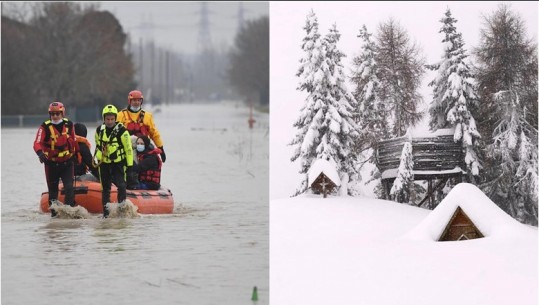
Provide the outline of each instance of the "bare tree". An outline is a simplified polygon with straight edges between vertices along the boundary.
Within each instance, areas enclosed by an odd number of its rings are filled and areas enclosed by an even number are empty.
[[[42,113],[45,106],[54,99],[58,99],[68,106],[85,105],[101,105],[115,101],[125,100],[126,93],[134,87],[133,79],[134,71],[130,56],[124,49],[127,37],[117,19],[108,12],[97,11],[95,6],[91,4],[85,6],[72,2],[40,2],[32,4],[31,18],[26,22],[17,22],[2,15],[2,59],[7,65],[2,67],[2,74],[4,82],[2,89],[2,98],[3,104],[13,105],[13,108],[2,109],[2,113]],[[17,66],[23,71],[16,71]]]
[[[379,25],[377,36],[377,50],[376,61],[378,65],[379,94],[379,98],[387,105],[387,109],[391,112],[393,122],[392,131],[393,136],[401,136],[405,134],[408,127],[416,125],[421,119],[423,115],[418,108],[422,101],[422,97],[418,91],[421,84],[421,78],[424,73],[424,59],[419,55],[420,51],[416,44],[411,42],[407,33],[393,18]]]
[[[256,96],[259,104],[265,106],[269,105],[269,18],[265,16],[258,19],[247,22],[237,35],[235,39],[235,45],[230,54],[230,67],[227,74],[230,84],[248,99],[252,96]]]

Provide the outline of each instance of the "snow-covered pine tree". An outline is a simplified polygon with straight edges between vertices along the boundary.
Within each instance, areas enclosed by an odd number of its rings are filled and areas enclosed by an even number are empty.
[[[378,95],[378,92],[380,84],[377,76],[378,66],[375,59],[376,53],[376,44],[371,38],[372,34],[369,33],[365,25],[363,25],[358,36],[363,42],[360,54],[353,59],[354,70],[351,78],[356,87],[354,92],[354,96],[358,103],[357,116],[354,120],[359,124],[360,136],[358,146],[361,151],[375,147],[377,141],[389,138],[388,121],[388,112],[384,104]]]
[[[443,25],[439,32],[444,34],[443,44],[444,52],[440,61],[432,65],[427,65],[427,68],[438,73],[429,84],[433,89],[433,99],[429,108],[430,119],[429,126],[432,131],[442,128],[455,127],[454,141],[461,141],[466,152],[465,161],[471,175],[478,176],[480,167],[478,157],[476,152],[477,140],[480,136],[472,112],[477,109],[477,96],[471,71],[466,61],[467,57],[461,33],[457,32],[455,25],[457,20],[451,16],[449,7],[440,21]]]
[[[342,185],[348,188],[344,193],[357,196],[358,192],[356,188],[358,180],[358,173],[356,169],[357,154],[352,151],[353,146],[358,136],[358,128],[353,119],[353,112],[357,107],[357,103],[353,96],[348,92],[345,82],[346,78],[342,62],[342,58],[347,56],[339,50],[337,46],[341,36],[334,23],[322,42],[325,49],[327,69],[325,69],[326,65],[322,66],[323,75],[318,79],[322,95],[318,96],[321,100],[326,99],[327,108],[322,125],[323,132],[320,145],[317,148],[317,154],[327,159],[332,158],[337,162],[338,170]],[[326,86],[327,90],[323,89]]]
[[[476,51],[478,66],[476,76],[479,86],[481,103],[478,127],[484,139],[484,182],[481,186],[484,192],[505,211],[521,222],[534,225],[538,224],[537,199],[538,192],[537,183],[537,152],[538,148],[537,111],[538,90],[537,85],[537,44],[526,38],[525,26],[521,17],[512,12],[508,5],[503,4],[491,15],[485,17],[485,28],[481,30],[480,44]]]
[[[413,43],[411,43],[407,32],[393,19],[379,25],[377,36],[377,50],[375,59],[378,66],[378,70],[377,74],[380,86],[378,93],[379,98],[383,101],[391,115],[392,127],[391,136],[396,137],[403,136],[408,128],[417,124],[421,119],[423,114],[418,108],[422,101],[422,97],[419,92],[421,84],[421,77],[424,73],[424,59],[419,57],[419,48]]]
[[[329,33],[321,42],[312,37],[321,37],[317,34],[317,26],[316,17],[312,11],[308,16],[306,25],[307,37],[303,40],[311,42],[302,44],[305,52],[311,54],[304,57],[309,59],[300,61],[301,66],[297,76],[302,77],[298,90],[308,92],[304,106],[301,110],[300,116],[294,125],[298,130],[296,135],[290,144],[296,146],[292,161],[299,159],[301,163],[300,173],[305,174],[305,178],[295,195],[305,192],[307,188],[307,173],[313,161],[319,158],[332,159],[337,163],[337,168],[343,185],[348,185],[350,193],[353,186],[353,181],[357,175],[354,165],[355,159],[350,148],[357,135],[357,128],[351,117],[352,104],[354,103],[353,96],[346,91],[345,78],[341,61],[345,55],[335,46],[341,37],[334,24]],[[317,50],[309,46],[320,46]],[[352,183],[347,182],[352,179]]]
[[[314,73],[320,63],[322,56],[320,53],[321,49],[321,36],[319,33],[318,24],[318,20],[313,10],[311,10],[307,16],[305,26],[302,28],[305,30],[306,34],[302,42],[302,49],[305,55],[300,60],[300,66],[296,75],[302,79],[297,89],[307,91],[309,94],[313,89],[313,83]]]
[[[408,140],[404,144],[401,155],[400,160],[397,176],[394,182],[390,192],[391,198],[396,201],[402,203],[410,203],[410,189],[413,184],[414,179],[413,172],[413,164],[412,145],[412,141],[411,134],[408,134]]]
[[[378,67],[376,61],[376,43],[371,39],[372,34],[368,32],[366,25],[363,25],[359,32],[358,37],[362,40],[362,44],[360,54],[353,59],[354,70],[351,79],[355,86],[354,96],[358,104],[358,107],[355,112],[355,120],[359,127],[359,137],[354,149],[359,157],[363,159],[359,164],[358,170],[360,173],[362,165],[369,163],[374,163],[374,150],[378,141],[389,138],[389,127],[388,112],[385,105],[379,97],[378,92],[380,85],[377,76]],[[369,183],[380,179],[380,172],[375,165],[370,173],[369,178],[365,183]],[[380,188],[379,185],[374,188]]]
[[[300,194],[306,191],[308,187],[307,182],[307,174],[311,164],[317,158],[316,149],[317,145],[318,131],[316,127],[319,123],[321,117],[314,118],[322,107],[321,103],[314,99],[310,98],[314,88],[314,82],[315,74],[319,71],[324,57],[321,39],[318,29],[318,19],[312,9],[307,16],[304,28],[306,34],[303,39],[302,48],[304,54],[300,61],[300,66],[296,75],[301,78],[297,90],[306,91],[308,95],[303,106],[300,111],[300,115],[293,125],[297,129],[297,133],[289,145],[296,146],[290,161],[296,161],[298,158],[301,163],[300,173],[304,174],[304,177],[299,188],[294,195]]]

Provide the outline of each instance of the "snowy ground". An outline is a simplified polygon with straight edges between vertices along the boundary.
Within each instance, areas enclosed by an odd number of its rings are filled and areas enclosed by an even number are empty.
[[[324,200],[321,196],[307,195],[289,199],[271,200],[270,205],[270,297],[272,305],[293,304],[398,304],[403,305],[438,304],[475,304],[502,305],[511,304],[530,305],[538,303],[538,247],[537,228],[523,225],[506,216],[473,186],[466,184],[452,192],[439,208],[431,211],[382,200],[347,197],[329,197]],[[431,237],[440,227],[432,224],[448,221],[458,202],[487,237],[480,239],[456,242],[434,242]]]

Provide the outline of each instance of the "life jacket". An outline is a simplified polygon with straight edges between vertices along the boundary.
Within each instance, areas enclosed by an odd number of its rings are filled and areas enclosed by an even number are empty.
[[[135,121],[131,118],[131,114],[129,110],[127,109],[123,109],[122,112],[124,113],[124,117],[129,119],[127,120],[129,120],[126,125],[125,124],[127,130],[129,131],[130,135],[140,136],[143,135],[148,136],[149,134],[148,126],[144,125],[143,123],[145,112],[144,110],[140,110],[140,113],[137,120]]]
[[[154,182],[158,184],[160,184],[161,171],[162,165],[162,161],[160,157],[161,150],[158,148],[156,148],[148,152],[142,154],[138,154],[137,157],[139,163],[146,158],[150,157],[152,155],[156,155],[156,157],[158,161],[158,165],[157,169],[150,169],[143,172],[139,172],[139,181],[143,182],[145,181],[149,181]]]
[[[125,152],[122,144],[120,138],[122,134],[119,134],[120,130],[123,125],[118,122],[114,127],[110,135],[108,137],[105,131],[106,129],[106,125],[102,124],[99,130],[98,135],[98,141],[96,144],[97,149],[96,156],[97,160],[107,163],[118,163],[122,162],[125,158]]]
[[[64,118],[63,119],[64,122],[61,133],[53,125],[51,119],[44,122],[45,127],[50,133],[46,139],[43,145],[43,151],[46,156],[48,160],[59,163],[64,162],[70,159],[73,155],[75,151],[75,144],[69,136],[70,132],[69,127],[67,127],[68,119]]]
[[[81,150],[80,151],[80,148],[76,154],[77,160],[77,164],[83,166],[84,172],[87,172],[89,168],[88,167],[83,161]],[[89,149],[91,149],[91,145],[87,138],[80,136],[76,135],[75,137],[78,144],[82,143],[86,144]]]

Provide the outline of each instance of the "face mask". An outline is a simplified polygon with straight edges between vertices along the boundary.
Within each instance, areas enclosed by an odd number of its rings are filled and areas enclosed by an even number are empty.
[[[51,120],[52,124],[57,125],[61,123],[62,121],[62,119],[57,119],[59,120]]]
[[[141,108],[141,106],[136,107],[132,106],[130,106],[131,110],[135,112],[139,111]]]
[[[145,145],[137,144],[137,147],[136,148],[138,152],[143,152],[145,148]]]

